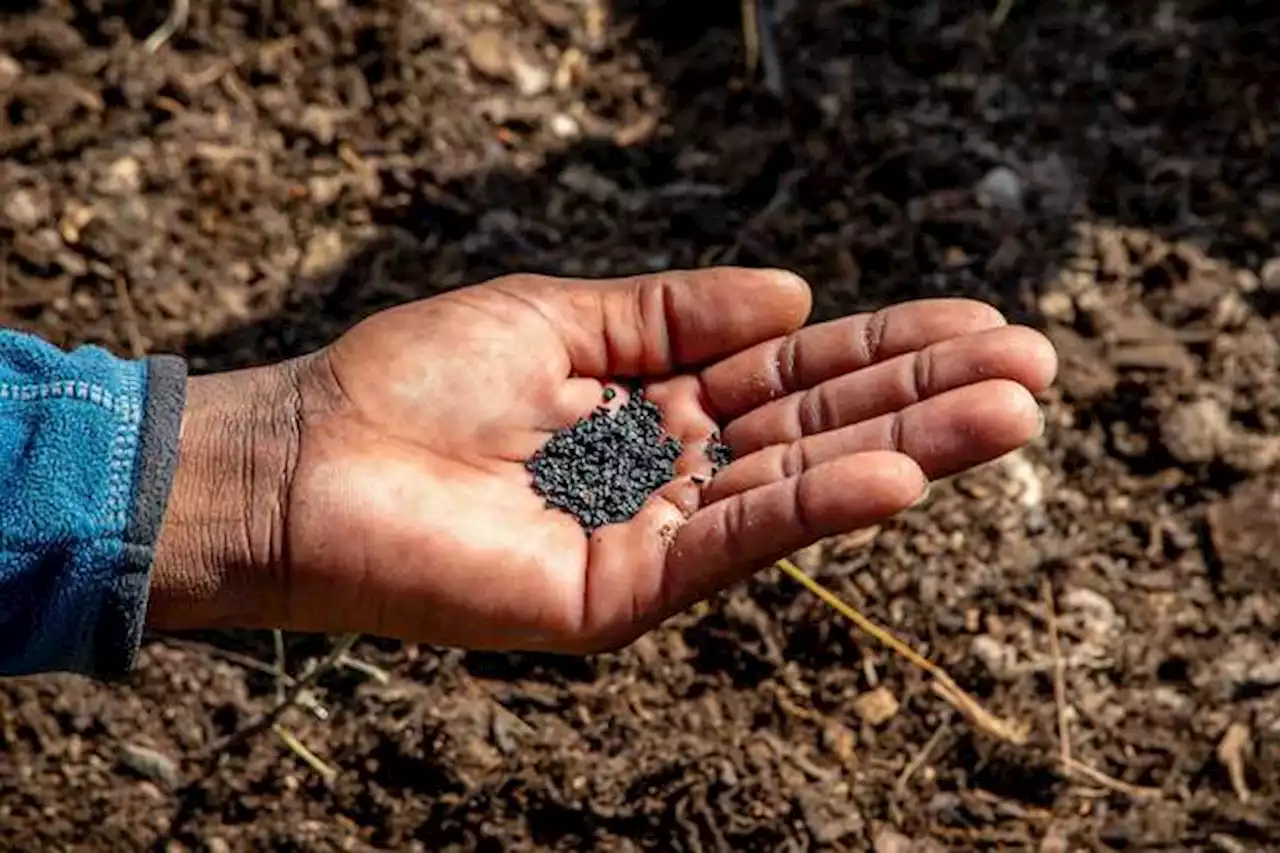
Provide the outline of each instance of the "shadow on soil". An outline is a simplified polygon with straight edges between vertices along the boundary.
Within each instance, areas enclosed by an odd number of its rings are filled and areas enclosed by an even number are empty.
[[[1187,34],[1143,29],[1080,34],[1080,51],[1052,69],[1035,65],[1030,47],[1061,23],[1056,3],[1020,3],[998,33],[984,30],[985,3],[825,4],[826,13],[797,9],[777,32],[786,90],[782,97],[744,82],[737,2],[617,4],[616,14],[633,28],[628,42],[661,93],[669,131],[635,145],[602,138],[567,144],[532,172],[492,170],[442,181],[424,161],[379,175],[387,191],[371,208],[378,233],[319,278],[297,282],[281,312],[208,339],[187,341],[184,350],[204,369],[224,369],[286,357],[318,348],[373,311],[511,271],[606,276],[719,262],[796,268],[816,285],[816,320],[928,295],[967,295],[995,302],[1015,320],[1038,323],[1036,296],[1069,251],[1073,225],[1083,219],[1142,227],[1172,239],[1204,240],[1210,253],[1246,264],[1267,250],[1267,231],[1246,227],[1251,194],[1276,179],[1277,162],[1260,158],[1253,173],[1239,172],[1245,156],[1209,172],[1203,149],[1240,144],[1204,136],[1205,119],[1188,122],[1188,113],[1221,113],[1224,134],[1266,98],[1276,83],[1249,79],[1248,70],[1276,28],[1274,13],[1255,3],[1230,20],[1199,1],[1176,4],[1207,47],[1186,51]],[[993,168],[1013,162],[1025,176],[1019,212],[978,203],[972,190]],[[524,677],[543,668],[476,655],[473,666],[488,677]],[[1094,412],[1101,420],[1134,419],[1134,408],[1112,400]],[[819,70],[798,60],[835,42],[841,46]],[[1236,221],[1208,221],[1210,209],[1226,210]],[[512,119],[506,129],[525,132],[528,120]],[[139,16],[135,29],[144,33],[155,21]]]

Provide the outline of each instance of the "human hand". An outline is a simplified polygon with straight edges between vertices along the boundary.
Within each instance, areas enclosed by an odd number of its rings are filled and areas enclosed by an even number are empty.
[[[1014,450],[1040,433],[1042,416],[1034,398],[1056,375],[1056,356],[1047,339],[1031,329],[1011,326],[989,305],[956,299],[910,302],[801,329],[811,306],[807,285],[786,273],[726,268],[595,282],[515,275],[384,311],[312,355],[271,367],[192,378],[177,477],[154,571],[150,622],[154,628],[273,627],[312,632],[355,632],[468,648],[588,652],[620,647],[669,616],[818,539],[878,523],[918,502],[930,479],[945,477]],[[524,462],[554,433],[600,406],[605,382],[634,377],[663,414],[665,429],[685,443],[676,478],[628,521],[585,534],[574,518],[551,508],[532,489]],[[718,429],[738,458],[706,484],[688,476],[708,470],[700,442]]]

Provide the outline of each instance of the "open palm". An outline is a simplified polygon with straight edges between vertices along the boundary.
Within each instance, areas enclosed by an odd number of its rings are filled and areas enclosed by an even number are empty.
[[[310,631],[354,631],[464,647],[585,652],[621,646],[677,611],[819,538],[876,523],[916,503],[929,481],[1005,454],[1038,434],[1040,413],[1032,394],[1051,382],[1057,366],[1051,345],[1033,330],[1008,326],[994,308],[964,299],[914,302],[801,329],[811,306],[807,285],[787,273],[727,268],[599,281],[512,276],[383,312],[363,322],[302,366],[300,385],[303,414],[295,471],[284,509],[284,627]],[[665,429],[686,444],[675,481],[657,493],[633,519],[586,535],[570,515],[544,506],[523,463],[556,431],[600,406],[606,382],[638,380],[663,413]],[[690,475],[709,471],[701,443],[719,429],[737,459],[708,483]]]

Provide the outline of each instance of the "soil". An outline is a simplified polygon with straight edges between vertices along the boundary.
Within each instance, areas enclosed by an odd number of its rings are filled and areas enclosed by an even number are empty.
[[[997,28],[990,2],[777,2],[781,92],[746,71],[737,2],[193,0],[189,25],[155,54],[141,48],[168,5],[104,0],[19,0],[0,11],[0,300],[5,320],[60,343],[185,352],[201,370],[256,363],[317,347],[372,310],[509,271],[601,275],[722,262],[795,268],[816,286],[818,318],[933,294],[976,295],[1049,332],[1062,352],[1062,380],[1046,397],[1047,434],[1024,452],[938,486],[930,502],[879,528],[825,542],[796,558],[825,583],[944,667],[995,714],[1030,726],[1025,747],[997,743],[950,710],[921,676],[774,570],[679,618],[619,654],[587,659],[475,654],[365,639],[348,665],[323,678],[288,727],[340,774],[328,783],[269,733],[228,750],[211,774],[198,776],[192,757],[274,702],[269,634],[154,638],[130,684],[104,686],[65,676],[14,680],[0,684],[0,847],[18,850],[971,850],[1264,850],[1280,833],[1280,388],[1280,59],[1274,3],[1145,2],[1016,2]],[[1076,760],[1124,784],[1060,772],[1059,711]],[[292,668],[325,653],[324,638],[289,637]],[[1055,656],[1044,592],[1052,591],[1061,653]]]

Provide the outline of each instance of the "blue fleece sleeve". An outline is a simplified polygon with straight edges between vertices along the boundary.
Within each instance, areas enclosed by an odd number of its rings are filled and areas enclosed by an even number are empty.
[[[154,550],[175,467],[186,380],[185,362],[171,356],[128,360],[91,345],[66,352],[40,339],[9,330],[0,333],[0,676],[61,671],[114,679],[131,670],[142,636]]]

